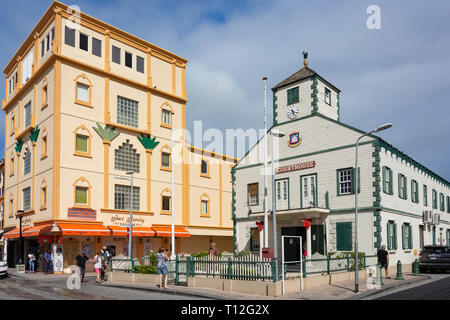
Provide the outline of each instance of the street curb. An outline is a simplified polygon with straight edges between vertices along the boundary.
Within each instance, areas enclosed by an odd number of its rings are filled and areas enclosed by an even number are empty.
[[[401,281],[397,284],[386,287],[379,290],[369,290],[366,292],[358,294],[352,297],[347,298],[344,300],[361,300],[371,296],[377,295],[384,292],[392,289],[396,289],[407,285],[413,284],[417,284],[423,282],[425,282],[431,280],[431,276],[426,276],[424,275],[419,278],[415,279],[414,278],[409,280]]]
[[[47,278],[35,279],[29,278],[26,276],[14,273],[8,273],[8,276],[16,278],[21,280],[34,281],[41,281],[46,282],[62,280],[65,280],[70,277],[69,276],[62,278],[64,277],[54,278]],[[94,278],[96,277],[95,275],[91,275],[91,276],[86,275],[85,278],[86,279]]]
[[[164,293],[172,295],[181,295],[191,297],[196,297],[205,298],[213,300],[234,300],[236,299],[225,297],[212,295],[210,294],[206,294],[195,292],[192,293],[178,290],[170,289],[162,290],[158,288],[131,286],[125,284],[117,283],[109,283],[105,282],[101,286],[110,287],[121,288],[144,291],[149,291],[161,293]]]

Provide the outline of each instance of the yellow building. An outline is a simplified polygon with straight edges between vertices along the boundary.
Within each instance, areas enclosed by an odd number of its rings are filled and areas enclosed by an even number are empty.
[[[219,250],[232,252],[233,248],[231,168],[237,160],[185,145],[185,125],[187,97],[185,78],[187,60],[98,20],[82,13],[75,13],[66,5],[54,2],[5,68],[6,90],[3,108],[6,114],[5,129],[5,225],[9,265],[16,263],[18,251],[18,212],[24,211],[22,222],[25,239],[25,253],[46,250],[52,243],[62,247],[65,267],[72,263],[74,257],[84,248],[90,253],[98,250],[105,245],[114,249],[116,254],[127,254],[127,229],[122,226],[129,222],[130,183],[116,178],[127,177],[126,171],[134,170],[133,207],[135,228],[133,232],[133,255],[138,257],[151,249],[170,248],[171,204],[171,176],[174,169],[175,194],[176,253],[192,253],[208,250],[210,241],[214,239]],[[171,141],[173,132],[182,132],[175,136],[173,165],[171,159]]]

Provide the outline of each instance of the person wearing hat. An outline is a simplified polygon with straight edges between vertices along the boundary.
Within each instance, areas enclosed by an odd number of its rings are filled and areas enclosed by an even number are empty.
[[[106,246],[103,246],[102,250],[101,251],[102,264],[101,273],[101,280],[104,281],[105,279],[105,272],[110,259],[110,254]]]

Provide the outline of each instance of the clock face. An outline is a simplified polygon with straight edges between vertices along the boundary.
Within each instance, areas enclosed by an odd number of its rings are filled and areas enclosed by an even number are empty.
[[[287,114],[289,119],[294,119],[298,117],[299,113],[299,111],[300,111],[298,106],[291,106],[290,108],[289,106],[288,114]]]

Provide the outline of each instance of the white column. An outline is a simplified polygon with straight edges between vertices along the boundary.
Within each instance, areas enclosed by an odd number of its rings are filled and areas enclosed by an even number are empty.
[[[311,226],[306,230],[307,232],[307,258],[310,259],[311,259],[312,254],[311,256],[312,247],[311,244],[312,240],[311,231]]]
[[[260,254],[260,258],[262,258],[262,251],[264,244],[265,235],[264,234],[264,229],[266,228],[263,228],[260,232],[260,240],[259,238],[260,244],[260,248],[259,252]]]

